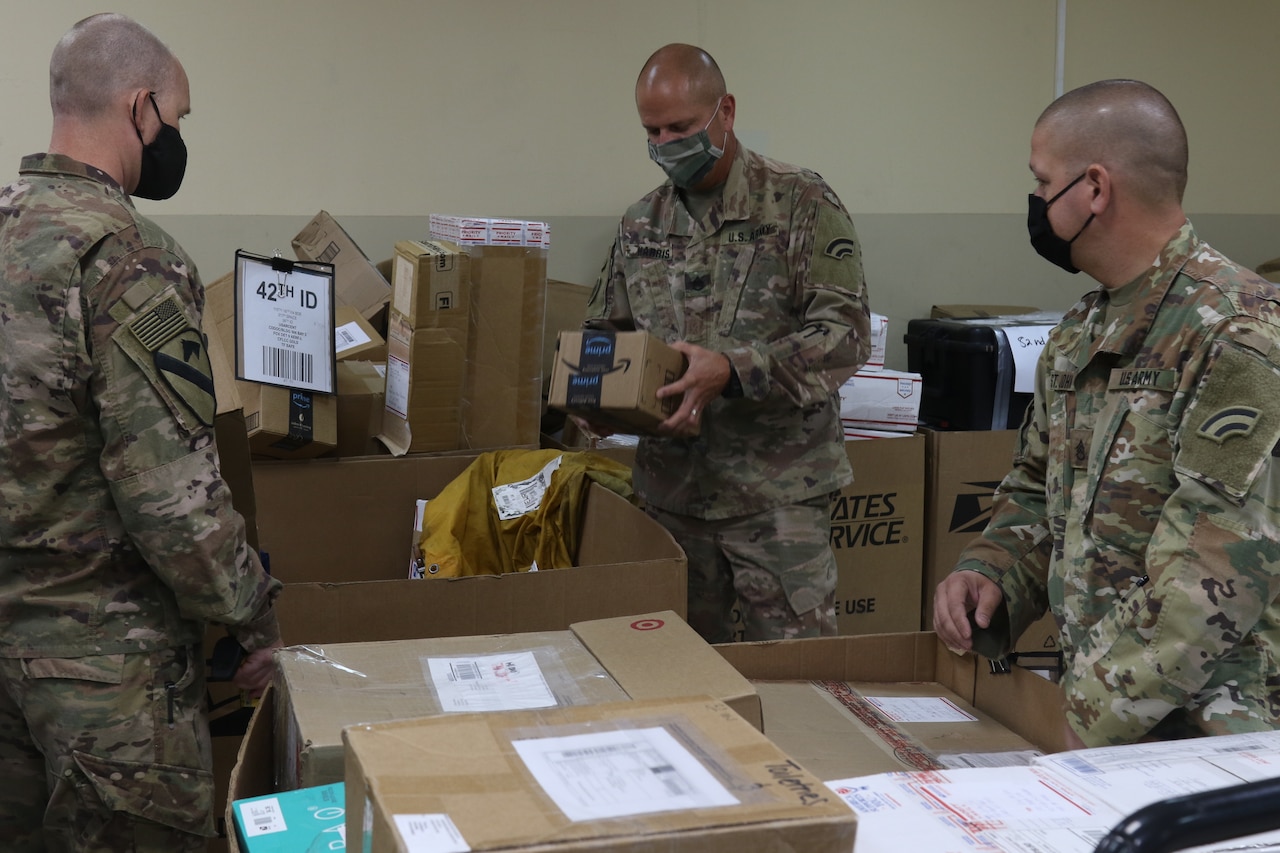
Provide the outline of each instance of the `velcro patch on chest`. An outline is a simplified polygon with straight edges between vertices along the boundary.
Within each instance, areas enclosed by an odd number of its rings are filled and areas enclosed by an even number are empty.
[[[1217,357],[1206,380],[1187,410],[1183,425],[1177,467],[1208,481],[1215,481],[1236,498],[1243,497],[1280,440],[1280,373],[1275,366],[1243,349],[1227,344]]]

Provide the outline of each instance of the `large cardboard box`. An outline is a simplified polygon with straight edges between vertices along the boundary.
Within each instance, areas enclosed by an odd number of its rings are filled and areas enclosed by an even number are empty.
[[[686,367],[684,356],[651,334],[641,331],[620,332],[593,330],[589,331],[564,331],[560,332],[548,401],[549,407],[580,414],[603,424],[615,426],[622,432],[649,432],[676,411],[680,397],[656,398],[656,390],[678,379]]]
[[[501,245],[469,245],[471,283],[470,330],[467,340],[466,374],[461,402],[459,447],[476,450],[537,445],[542,407],[541,355],[546,286],[547,249],[541,247]]]
[[[298,462],[258,461],[254,467],[261,546],[268,556],[273,574],[287,585],[276,606],[286,644],[350,642],[568,629],[574,622],[669,609],[686,616],[686,556],[666,530],[625,499],[597,484],[590,488],[574,567],[478,577],[408,580],[408,544],[412,535],[416,500],[433,498],[474,460],[474,455],[321,459]]]
[[[386,379],[386,363],[344,360],[337,363],[337,456],[352,456],[378,455],[386,452],[383,445],[375,439],[381,429],[383,417]]]
[[[917,435],[895,440],[846,441],[845,447],[854,472],[854,482],[832,497],[830,542],[839,568],[836,601],[839,632],[846,635],[915,631],[920,629],[921,572],[925,535],[924,490],[924,437]]]
[[[347,817],[349,826],[365,827],[364,849],[378,853],[405,850],[406,838],[419,839],[427,832],[449,833],[457,850],[600,851],[666,851],[676,853],[802,850],[811,853],[847,853],[854,845],[856,816],[816,778],[723,704],[707,698],[678,701],[660,700],[457,717],[439,717],[348,728]]]
[[[717,697],[759,728],[759,700],[750,684],[672,611],[663,612],[579,623],[564,631],[361,643],[294,646],[277,653],[275,740],[277,785],[283,789],[329,784],[343,779],[342,729],[347,725],[444,714],[520,710],[622,701],[629,699],[675,698],[696,694]]]
[[[393,296],[390,308],[407,319],[409,329],[428,328],[447,328],[457,332],[459,340],[465,343],[468,330],[471,293],[471,266],[469,256],[458,244],[445,241],[420,241],[406,240],[395,243],[392,276]]]
[[[391,299],[391,286],[355,242],[330,214],[322,210],[290,241],[298,260],[333,263],[335,295],[338,304],[354,306],[366,319],[375,319]]]
[[[947,756],[981,755],[1034,748],[1050,753],[1067,749],[1061,691],[1057,685],[1022,667],[995,674],[985,661],[971,654],[957,655],[946,648],[932,632],[921,632],[718,645],[717,651],[755,685],[762,702],[765,734],[824,781],[884,772],[939,768]],[[898,723],[887,710],[889,703],[868,700],[895,696],[946,703],[973,716],[974,720]]]
[[[926,461],[927,481],[925,571],[922,622],[923,628],[932,629],[935,591],[938,584],[954,567],[963,548],[983,531],[990,520],[995,490],[1011,468],[1018,430],[976,431],[950,431],[923,429],[926,440]],[[1054,654],[1060,650],[1057,628],[1051,616],[1047,615],[1025,631],[1014,647],[1017,652]]]
[[[466,367],[465,337],[454,328],[411,328],[409,318],[393,309],[389,319],[387,372],[382,426],[377,438],[395,455],[455,450],[459,448],[461,394]]]

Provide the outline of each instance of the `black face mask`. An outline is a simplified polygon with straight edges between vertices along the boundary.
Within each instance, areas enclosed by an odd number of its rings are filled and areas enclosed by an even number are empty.
[[[1048,208],[1064,194],[1082,180],[1087,173],[1083,173],[1047,201],[1032,193],[1028,198],[1028,209],[1027,226],[1031,244],[1036,252],[1048,261],[1072,274],[1076,274],[1080,271],[1071,261],[1071,246],[1095,217],[1092,213],[1086,221],[1071,239],[1063,239],[1054,233],[1048,217]]]
[[[181,186],[187,163],[187,151],[185,143],[176,127],[164,123],[160,115],[153,92],[149,96],[161,125],[159,132],[152,142],[143,144],[139,182],[132,195],[136,197],[154,200],[164,200],[173,196]],[[135,129],[141,142],[142,136],[135,123]]]

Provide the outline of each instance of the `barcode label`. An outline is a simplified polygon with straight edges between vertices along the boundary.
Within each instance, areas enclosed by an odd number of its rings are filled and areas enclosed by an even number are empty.
[[[450,676],[453,681],[462,681],[479,680],[482,676],[479,666],[474,662],[454,662],[450,668]]]
[[[287,831],[287,827],[278,798],[272,797],[265,799],[248,801],[240,804],[241,819],[244,826],[245,837],[253,837]]]
[[[262,373],[267,376],[286,381],[306,383],[314,383],[314,356],[309,353],[296,352],[276,347],[264,346],[262,350]]]
[[[1074,772],[1087,775],[1094,774],[1101,772],[1100,768],[1083,759],[1067,755],[1063,755],[1058,758],[1068,769]]]

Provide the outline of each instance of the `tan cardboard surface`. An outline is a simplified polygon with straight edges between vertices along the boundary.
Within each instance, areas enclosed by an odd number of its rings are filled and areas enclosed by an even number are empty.
[[[330,263],[334,265],[336,299],[340,304],[353,306],[366,318],[374,318],[390,300],[391,288],[389,284],[354,241],[331,215],[322,210],[290,241],[298,260]]]
[[[612,370],[602,373],[589,402],[570,401],[570,378],[592,373],[581,368],[584,358],[590,358],[583,351],[584,343],[591,340],[595,333],[579,331],[562,331],[559,336],[548,398],[549,407],[583,415],[602,424],[615,426],[617,431],[633,433],[650,431],[674,412],[680,404],[680,397],[669,397],[660,401],[656,396],[657,389],[674,381],[685,371],[684,356],[647,332],[618,332],[612,334]]]
[[[766,733],[800,762],[829,780],[905,768],[901,756],[1024,749],[1028,744],[1047,752],[1064,749],[1060,688],[1040,676],[1019,667],[1000,675],[991,674],[987,662],[972,655],[958,655],[945,648],[932,632],[727,644],[714,647],[760,692]],[[850,682],[865,696],[940,694],[979,717],[979,723],[935,723],[899,724],[897,744],[892,731],[872,716],[862,719],[830,696],[803,689],[811,682]],[[893,746],[903,747],[895,756]],[[774,686],[767,682],[791,682]]]
[[[393,815],[447,813],[471,849],[588,850],[738,851],[756,849],[791,849],[817,853],[852,850],[856,825],[855,815],[813,776],[720,702],[689,699],[571,707],[538,712],[443,717],[348,728],[345,734],[349,755],[346,785],[348,826],[372,825],[372,851],[396,851]],[[702,810],[674,810],[607,820],[571,821],[533,779],[516,753],[512,741],[613,729],[636,729],[656,726],[673,733],[738,800],[740,804]],[[364,816],[366,800],[373,810]]]
[[[854,472],[854,482],[832,497],[830,541],[838,566],[836,602],[839,633],[848,635],[917,631],[920,627],[921,570],[925,537],[924,488],[924,437],[912,436],[904,439],[847,441],[845,447]]]
[[[344,725],[458,712],[428,675],[428,659],[529,652],[557,705],[563,706],[635,699],[675,698],[703,694],[725,702],[757,728],[761,726],[760,703],[754,688],[672,610],[576,623],[569,630],[360,643],[314,644],[288,647],[277,655],[276,779],[286,788],[342,781],[341,729]]]
[[[545,398],[550,385],[559,332],[581,329],[592,287],[549,278],[546,284],[546,297],[542,353],[542,393]]]
[[[427,669],[429,659],[474,657],[479,655],[529,653],[557,705],[591,704],[628,699],[628,695],[609,674],[605,666],[569,631],[468,637],[452,637],[370,643],[322,644],[289,647],[278,653],[276,682],[280,713],[276,716],[276,776],[283,788],[305,787],[343,781],[342,728],[347,725],[436,715],[455,712],[437,690]]]
[[[305,459],[323,455],[332,451],[337,444],[337,396],[333,395],[294,391],[288,388],[243,381],[238,383],[244,406],[246,429],[251,450],[256,455],[282,459]],[[298,429],[293,422],[304,410],[309,414],[309,430]]]
[[[994,491],[1011,468],[1018,430],[982,431],[949,431],[922,429],[926,439],[926,538],[922,628],[931,629],[936,586],[954,567],[963,548],[981,533],[991,518]],[[1049,614],[1027,629],[1015,645],[1016,651],[1039,652],[1057,652],[1060,646],[1056,625]]]
[[[466,373],[460,407],[460,447],[477,450],[537,444],[542,404],[541,358],[546,276],[547,251],[541,248],[479,245],[469,247],[471,280],[470,331],[468,335]]]
[[[336,454],[344,457],[386,454],[384,446],[375,438],[381,428],[385,393],[385,363],[347,360],[337,362],[337,433]]]
[[[385,338],[374,327],[354,306],[340,305],[335,308],[335,329],[337,336],[335,357],[338,362],[347,361],[365,361],[382,362],[386,360],[387,351]]]

